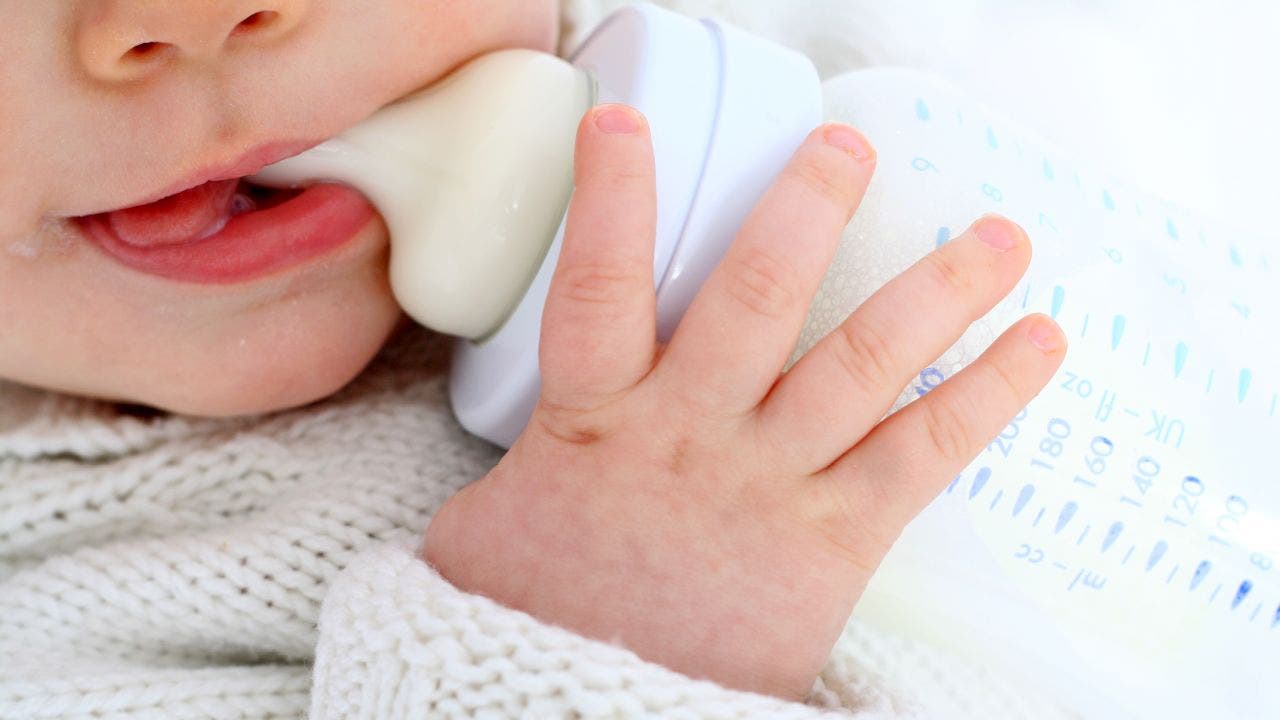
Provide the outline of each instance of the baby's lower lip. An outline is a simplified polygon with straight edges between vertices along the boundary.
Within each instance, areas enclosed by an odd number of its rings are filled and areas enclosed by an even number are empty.
[[[86,237],[113,259],[133,269],[172,280],[205,284],[233,284],[251,281],[293,268],[351,242],[377,214],[362,194],[342,185],[323,184],[312,186],[298,194],[286,194],[261,207],[211,221],[215,224],[204,229],[190,223],[191,209],[169,197],[146,206],[85,217],[77,220]],[[169,235],[163,234],[170,213],[177,228]]]

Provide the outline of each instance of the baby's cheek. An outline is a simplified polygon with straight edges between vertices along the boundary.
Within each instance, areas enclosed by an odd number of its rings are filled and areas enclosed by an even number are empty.
[[[0,251],[7,251],[35,245],[41,232],[43,215],[38,197],[34,189],[35,182],[24,182],[15,153],[5,148],[5,143],[0,140]],[[0,118],[0,128],[7,127]]]

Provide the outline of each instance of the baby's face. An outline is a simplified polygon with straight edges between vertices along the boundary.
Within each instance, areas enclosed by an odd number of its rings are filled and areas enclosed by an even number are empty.
[[[249,413],[299,405],[333,393],[362,369],[402,318],[388,288],[386,228],[361,197],[335,186],[287,195],[251,188],[235,179],[343,131],[393,100],[431,83],[477,54],[508,47],[555,50],[558,4],[551,0],[0,0],[0,379],[204,416]]]

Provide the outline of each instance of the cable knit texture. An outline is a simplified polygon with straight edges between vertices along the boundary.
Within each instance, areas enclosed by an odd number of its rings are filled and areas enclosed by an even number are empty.
[[[424,331],[410,330],[391,344],[365,373],[339,395],[307,408],[260,418],[214,421],[168,416],[142,419],[105,404],[0,385],[0,718],[273,718],[312,715],[318,718],[531,717],[863,718],[944,717],[1046,717],[972,667],[920,645],[851,622],[806,706],[733,691],[649,664],[622,648],[587,639],[453,588],[417,557],[416,549],[431,515],[451,493],[489,470],[500,451],[464,433],[449,413],[444,375],[448,343]]]
[[[501,452],[462,431],[449,412],[445,381],[448,341],[415,328],[401,334],[357,380],[335,396],[302,409],[255,418],[200,420],[146,412],[0,384],[0,718],[294,718],[310,714],[318,718],[530,718],[575,717],[766,718],[1058,717],[965,662],[855,622],[850,623],[806,705],[733,691],[649,664],[623,648],[591,640],[455,589],[418,558],[417,548],[430,518],[446,498],[493,466]],[[574,44],[611,2],[568,2],[566,36]]]

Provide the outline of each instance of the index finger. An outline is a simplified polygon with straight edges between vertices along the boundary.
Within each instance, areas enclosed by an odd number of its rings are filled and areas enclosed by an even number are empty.
[[[656,348],[656,304],[653,271],[654,240],[657,220],[654,157],[647,123],[638,111],[625,105],[604,105],[591,110],[580,123],[575,156],[575,188],[568,212],[563,244],[544,308],[540,353],[543,399],[556,406],[587,410],[639,381],[651,369]]]

